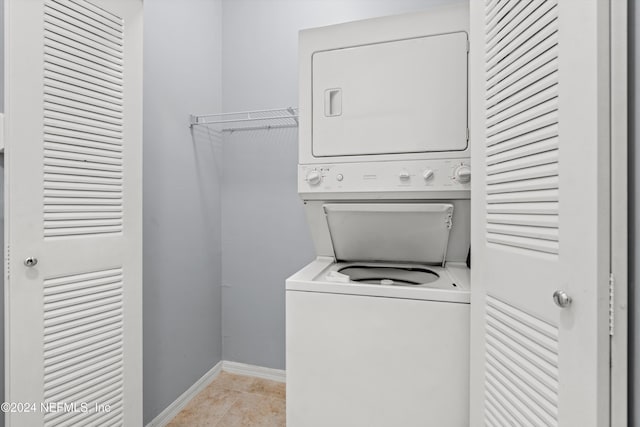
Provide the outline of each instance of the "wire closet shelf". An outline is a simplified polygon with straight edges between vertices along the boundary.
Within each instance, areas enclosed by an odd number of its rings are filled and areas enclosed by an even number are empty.
[[[190,127],[205,125],[214,127],[223,132],[231,132],[251,130],[265,130],[283,128],[293,128],[298,126],[298,109],[293,107],[285,108],[224,113],[201,115],[190,115]]]

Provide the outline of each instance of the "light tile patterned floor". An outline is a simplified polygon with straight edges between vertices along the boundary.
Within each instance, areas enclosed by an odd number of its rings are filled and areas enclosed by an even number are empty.
[[[280,427],[285,426],[285,384],[273,381],[221,372],[217,378],[206,388],[201,392],[167,425],[170,427]]]

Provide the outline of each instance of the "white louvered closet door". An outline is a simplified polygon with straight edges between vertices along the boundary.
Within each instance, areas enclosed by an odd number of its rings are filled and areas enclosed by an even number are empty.
[[[5,31],[6,195],[7,280],[5,291],[6,401],[30,405],[27,412],[9,412],[6,416],[7,426],[142,426],[142,282],[141,229],[142,73],[142,0],[5,0]]]
[[[473,183],[472,190],[472,289],[471,426],[609,426],[609,381],[608,288],[609,266],[609,1],[600,0],[475,0],[471,2],[471,125]],[[564,309],[554,303],[553,293],[563,291],[573,300]]]

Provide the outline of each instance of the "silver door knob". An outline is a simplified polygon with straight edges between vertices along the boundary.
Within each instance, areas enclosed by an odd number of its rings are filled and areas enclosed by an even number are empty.
[[[553,299],[555,303],[558,307],[564,308],[570,305],[572,301],[571,297],[565,292],[560,290],[556,290],[553,295]]]
[[[37,258],[33,257],[29,257],[24,260],[24,265],[28,267],[34,267],[38,262]]]

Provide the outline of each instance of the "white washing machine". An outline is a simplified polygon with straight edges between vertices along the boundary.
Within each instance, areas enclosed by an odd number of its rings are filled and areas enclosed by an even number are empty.
[[[467,94],[468,9],[462,5],[436,8],[423,13],[375,19],[300,32],[300,119],[298,184],[318,257],[286,281],[287,425],[291,427],[330,426],[367,427],[424,426],[447,427],[468,425],[469,377],[469,308],[470,176],[467,131]]]
[[[392,427],[429,426],[439,427],[468,425],[469,379],[469,293],[463,279],[456,282],[457,288],[452,289],[453,278],[447,277],[444,283],[434,289],[352,283],[337,284],[325,280],[326,272],[339,267],[332,259],[320,258],[289,279],[287,286],[287,425],[296,426]],[[451,270],[460,273],[460,278],[468,276],[464,268],[455,268]]]
[[[468,423],[469,341],[469,270],[465,262],[446,262],[445,258],[452,226],[453,204],[421,202],[410,203],[325,203],[324,208],[336,257],[320,257],[286,281],[287,329],[287,412],[288,426],[464,426]]]

